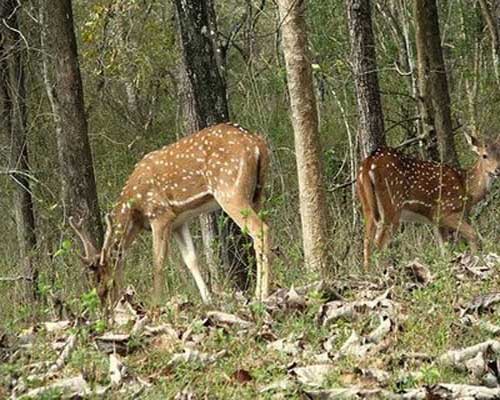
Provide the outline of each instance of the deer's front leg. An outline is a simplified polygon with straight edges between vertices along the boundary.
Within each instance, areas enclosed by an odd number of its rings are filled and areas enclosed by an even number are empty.
[[[170,219],[159,219],[151,222],[152,233],[153,237],[153,252],[154,260],[153,283],[153,306],[159,306],[165,282],[163,266],[164,266],[164,261],[167,254],[168,246],[171,233],[171,226]]]
[[[203,301],[206,304],[211,303],[211,297],[200,272],[195,249],[189,229],[188,223],[184,223],[180,228],[173,232],[180,250],[184,262],[190,271],[196,283]]]

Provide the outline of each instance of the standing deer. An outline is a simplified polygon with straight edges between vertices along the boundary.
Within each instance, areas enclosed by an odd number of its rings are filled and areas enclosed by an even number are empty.
[[[147,229],[152,229],[154,262],[153,283],[153,303],[158,304],[164,284],[163,266],[172,232],[179,247],[183,260],[193,276],[204,302],[209,303],[212,299],[200,273],[194,246],[188,225],[189,220],[202,213],[207,213],[221,208],[243,229],[247,230],[252,239],[257,258],[256,299],[264,299],[268,294],[270,245],[267,225],[261,219],[258,214],[263,198],[264,183],[269,161],[269,150],[263,138],[250,133],[236,124],[223,123],[205,129],[146,155],[137,165],[127,181],[113,210],[106,217],[107,228],[102,249],[98,251],[80,225],[70,219],[70,224],[83,242],[85,257],[81,258],[95,273],[97,292],[103,304],[111,304],[118,299],[122,282],[124,254],[140,231]]]
[[[466,134],[467,139],[473,150],[479,157],[476,163],[468,170],[464,171],[442,164],[410,158],[389,148],[379,148],[363,161],[356,182],[357,193],[361,203],[365,221],[364,256],[364,268],[369,266],[373,240],[378,249],[383,249],[388,243],[392,235],[397,229],[401,220],[421,222],[433,224],[437,227],[456,231],[466,238],[474,252],[478,249],[478,240],[474,229],[466,220],[471,208],[488,194],[494,178],[500,176],[500,141],[484,143]]]

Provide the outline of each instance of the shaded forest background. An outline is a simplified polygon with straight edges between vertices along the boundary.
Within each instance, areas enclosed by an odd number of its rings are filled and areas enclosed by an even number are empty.
[[[99,202],[102,212],[110,209],[134,165],[146,153],[179,139],[187,131],[184,104],[185,97],[177,26],[173,4],[168,1],[73,1],[73,8],[89,135],[92,149]],[[267,137],[273,153],[266,208],[279,256],[274,266],[273,279],[281,286],[310,278],[304,276],[295,159],[284,63],[279,35],[280,21],[276,4],[268,0],[227,1],[215,2],[220,69],[226,83],[231,120]],[[317,0],[308,2],[307,11],[308,32],[318,110],[324,171],[330,215],[328,238],[332,258],[331,273],[339,276],[362,267],[362,225],[351,182],[357,170],[360,151],[355,91],[345,1]],[[39,9],[44,2],[26,1],[21,9],[19,30],[22,37],[20,50],[26,74],[27,141],[29,152],[29,181],[34,203],[36,248],[32,255],[39,273],[38,291],[43,299],[65,298],[88,290],[84,272],[76,256],[77,245],[68,227],[67,214],[61,201],[58,163],[54,119],[45,84],[43,60],[52,57],[44,46]],[[455,142],[462,165],[470,165],[472,158],[461,133],[464,127],[481,132],[485,137],[497,135],[500,96],[497,66],[498,36],[495,43],[482,7],[487,8],[495,25],[500,26],[500,6],[497,1],[448,0],[438,2],[442,43],[450,92]],[[372,15],[387,142],[395,146],[418,136],[419,115],[415,95],[416,75],[415,20],[411,1],[386,0],[372,2]],[[0,276],[21,276],[13,201],[16,182],[12,179],[9,135],[0,136],[0,208],[4,211],[1,219]],[[127,262],[127,282],[134,284],[139,293],[148,293],[151,280],[151,247],[149,235],[142,235]],[[397,239],[394,254],[397,260],[413,258],[416,254],[431,257],[438,253],[430,229],[419,226],[417,231],[409,226]],[[480,206],[472,216],[488,250],[498,248],[498,188],[487,201],[492,207]],[[169,293],[188,290],[195,297],[196,291],[187,271],[175,257],[169,268]],[[0,282],[4,297],[17,303],[24,299],[22,281]],[[30,306],[14,311],[9,301],[0,303],[0,318],[7,318],[21,311],[21,317],[30,314]],[[423,155],[426,143],[416,140],[404,149],[409,153]]]

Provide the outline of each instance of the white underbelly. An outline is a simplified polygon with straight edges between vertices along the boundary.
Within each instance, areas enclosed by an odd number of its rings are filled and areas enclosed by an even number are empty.
[[[178,215],[175,219],[173,223],[173,227],[174,229],[182,225],[195,217],[205,213],[209,213],[220,209],[219,205],[214,199],[196,208],[187,210]]]
[[[433,222],[430,220],[426,217],[420,214],[412,212],[413,211],[405,210],[403,209],[401,213],[401,220],[405,222],[416,222],[421,223],[430,224]]]

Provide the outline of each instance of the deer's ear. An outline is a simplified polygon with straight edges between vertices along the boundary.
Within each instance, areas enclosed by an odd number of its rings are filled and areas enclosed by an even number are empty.
[[[473,151],[477,154],[480,154],[480,149],[481,145],[478,139],[474,136],[466,132],[464,132],[465,137],[468,143],[472,150]]]

